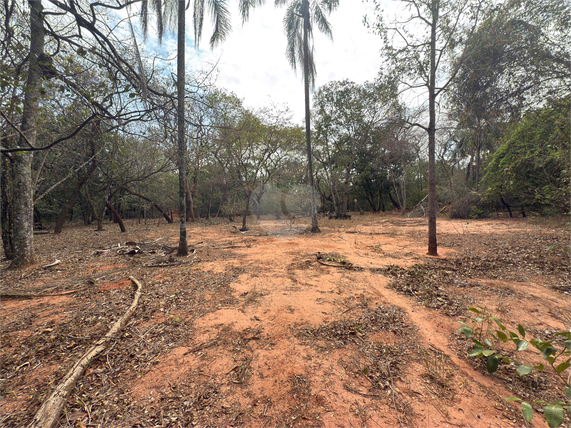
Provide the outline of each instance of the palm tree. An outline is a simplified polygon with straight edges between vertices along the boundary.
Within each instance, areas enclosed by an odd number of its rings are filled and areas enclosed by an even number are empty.
[[[308,162],[308,169],[311,192],[312,218],[311,233],[320,233],[318,225],[313,171],[310,122],[310,87],[314,89],[316,72],[313,51],[313,25],[316,24],[318,29],[332,40],[332,31],[327,15],[337,8],[340,0],[275,0],[276,6],[288,5],[283,22],[287,40],[287,47],[286,54],[288,61],[295,71],[299,63],[302,63],[305,97],[305,116],[306,146]]]
[[[185,115],[184,97],[185,93],[185,38],[186,34],[185,13],[185,0],[168,0],[163,4],[162,0],[151,0],[150,8],[155,12],[157,19],[157,25],[159,41],[162,41],[164,30],[164,18],[174,27],[176,21],[177,33],[177,127],[178,131],[177,138],[178,154],[180,235],[177,256],[188,256],[188,248],[186,226],[186,142],[184,133]],[[227,0],[206,0],[194,0],[193,20],[195,45],[198,48],[202,33],[205,11],[206,6],[210,12],[213,25],[213,32],[210,39],[211,48],[223,41],[231,30],[230,15],[226,5]],[[244,23],[248,18],[250,8],[260,4],[264,0],[240,0],[240,10]],[[148,0],[143,0],[141,10],[141,19],[143,31],[146,36],[148,30],[149,4]]]

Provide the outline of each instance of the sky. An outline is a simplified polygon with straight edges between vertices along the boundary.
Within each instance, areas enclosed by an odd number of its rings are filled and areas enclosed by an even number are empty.
[[[191,13],[187,14],[187,46],[186,61],[188,71],[210,69],[209,64],[218,63],[216,86],[232,92],[243,100],[245,107],[256,108],[285,104],[292,110],[294,123],[302,124],[304,115],[304,97],[301,70],[294,71],[285,58],[286,40],[282,22],[286,7],[276,8],[273,1],[269,0],[267,4],[251,11],[249,21],[243,25],[237,9],[237,1],[231,2],[232,24],[233,28],[226,41],[211,51],[209,47],[210,29],[206,24],[199,51],[194,48]],[[373,4],[356,0],[344,0],[329,17],[333,32],[333,42],[314,28],[314,53],[316,65],[316,88],[334,80],[349,79],[357,83],[375,79],[381,65],[379,53],[381,46],[380,38],[368,32],[363,23],[364,14],[372,15]],[[160,49],[152,39],[147,39],[146,51],[157,49],[169,53],[173,58],[176,51],[176,41],[173,35],[167,35]]]

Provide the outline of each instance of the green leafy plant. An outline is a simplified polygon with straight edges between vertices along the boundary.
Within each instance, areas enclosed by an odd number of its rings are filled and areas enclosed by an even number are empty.
[[[347,264],[348,262],[348,260],[343,256],[334,254],[330,254],[325,256],[325,261],[331,261],[342,264]]]
[[[468,230],[468,225],[469,227],[470,222],[468,222],[464,224],[463,227],[463,234],[466,234]]]
[[[469,217],[473,219],[478,219],[483,217],[484,213],[485,212],[481,209],[475,206],[472,206],[469,215]]]
[[[500,320],[489,313],[486,308],[477,307],[467,308],[477,316],[471,320],[471,326],[461,321],[462,326],[458,331],[475,345],[468,356],[478,358],[485,358],[487,371],[492,374],[498,370],[500,362],[515,366],[517,374],[521,376],[529,375],[534,370],[543,371],[547,365],[542,363],[535,366],[523,364],[514,359],[500,353],[495,345],[501,343],[512,342],[518,352],[529,351],[543,356],[543,358],[565,385],[564,389],[565,393],[564,401],[560,400],[550,403],[540,400],[536,400],[532,403],[544,405],[544,416],[549,426],[553,428],[560,426],[564,420],[566,410],[571,416],[571,392],[570,383],[571,373],[565,378],[564,373],[571,365],[571,331],[562,331],[555,334],[556,339],[544,341],[537,339],[527,340],[525,328],[519,323],[516,331],[510,331]],[[505,401],[520,401],[523,417],[529,423],[532,419],[534,414],[532,404],[515,397],[510,397]]]

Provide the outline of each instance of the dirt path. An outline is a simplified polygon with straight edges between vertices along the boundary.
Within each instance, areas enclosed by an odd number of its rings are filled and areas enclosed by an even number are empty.
[[[140,308],[119,341],[89,369],[70,398],[60,426],[283,426],[366,427],[425,426],[508,427],[523,425],[518,407],[502,400],[511,395],[552,399],[563,386],[550,374],[538,374],[528,381],[517,378],[509,365],[490,376],[480,361],[466,358],[470,345],[457,333],[459,320],[470,320],[469,306],[483,306],[511,326],[523,323],[530,333],[545,338],[569,326],[569,232],[564,228],[549,228],[520,221],[438,221],[440,258],[425,257],[426,221],[392,216],[354,216],[352,221],[321,220],[321,235],[306,234],[307,221],[288,222],[269,219],[253,224],[249,232],[240,233],[228,223],[191,225],[190,235],[197,252],[182,260],[168,256],[177,243],[177,225],[131,225],[126,235],[112,229],[96,233],[90,228],[74,227],[59,236],[43,235],[37,237],[39,264],[22,272],[3,271],[3,292],[62,292],[79,289],[75,294],[26,300],[2,300],[2,426],[24,426],[68,367],[128,306],[132,292],[126,275],[132,275],[144,283],[145,295]],[[57,267],[41,268],[56,259],[63,260]],[[533,426],[546,426],[538,415]]]

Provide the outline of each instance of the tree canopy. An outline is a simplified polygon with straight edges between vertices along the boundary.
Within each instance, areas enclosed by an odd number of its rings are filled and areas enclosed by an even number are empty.
[[[494,153],[485,169],[484,183],[486,187],[486,196],[491,199],[501,198],[514,205],[524,205],[543,213],[570,212],[569,190],[571,185],[571,165],[570,161],[571,145],[571,136],[569,118],[570,97],[553,102],[550,106],[535,112],[528,113],[521,122],[511,126],[506,133],[498,150]]]

